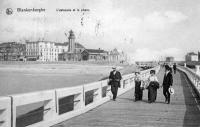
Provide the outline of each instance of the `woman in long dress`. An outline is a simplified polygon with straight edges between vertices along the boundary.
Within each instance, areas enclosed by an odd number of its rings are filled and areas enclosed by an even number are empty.
[[[143,95],[142,82],[141,78],[139,74],[141,74],[139,72],[135,72],[135,80],[134,78],[135,82],[135,101],[143,100],[142,99]]]
[[[155,70],[151,70],[150,73],[150,75],[148,79],[149,84],[147,88],[148,90],[148,102],[150,103],[155,102],[157,95],[157,90],[159,87],[159,83],[157,78],[155,74]]]

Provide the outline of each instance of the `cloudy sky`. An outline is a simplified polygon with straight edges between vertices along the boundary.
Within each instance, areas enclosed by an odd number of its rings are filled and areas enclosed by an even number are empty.
[[[0,42],[13,41],[19,41],[32,40],[30,41],[42,40],[62,42],[67,41],[65,34],[71,29],[75,32],[76,40],[82,44],[87,48],[101,48],[107,50],[117,48],[124,51],[133,56],[134,60],[157,60],[165,57],[166,56],[174,56],[176,60],[183,60],[185,54],[190,51],[197,52],[200,48],[200,0],[0,0]],[[46,9],[45,12],[37,13],[39,12],[17,12],[16,8],[35,8],[37,9],[42,8]],[[91,10],[86,12],[58,12],[57,9],[75,9],[81,9],[83,8]],[[12,15],[6,15],[5,10],[10,7],[14,11]]]

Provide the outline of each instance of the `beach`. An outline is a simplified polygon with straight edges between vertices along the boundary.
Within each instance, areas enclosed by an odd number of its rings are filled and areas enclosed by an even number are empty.
[[[59,88],[70,87],[74,86],[81,85],[97,81],[105,78],[108,77],[109,73],[112,69],[112,65],[108,65],[88,64],[71,64],[67,63],[69,64],[0,64],[0,96],[4,96],[14,94],[26,93],[31,92],[46,90]],[[119,66],[118,69],[124,74],[130,73],[135,70],[135,66]]]

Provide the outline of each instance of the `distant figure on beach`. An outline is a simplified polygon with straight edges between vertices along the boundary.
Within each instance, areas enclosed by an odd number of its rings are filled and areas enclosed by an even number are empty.
[[[118,88],[121,87],[120,82],[120,81],[122,78],[121,73],[120,72],[116,70],[116,67],[112,67],[113,70],[110,72],[109,79],[109,83],[107,84],[111,85],[111,91],[113,95],[113,100],[115,101],[117,96]]]
[[[176,74],[176,63],[174,63],[173,66],[174,74]]]
[[[171,72],[171,68],[167,65],[165,67],[165,74],[163,80],[163,85],[162,83],[163,89],[163,94],[165,97],[165,103],[170,104],[170,97],[169,88],[172,86],[173,82],[173,77]]]
[[[151,70],[150,73],[150,75],[148,79],[148,83],[149,83],[147,88],[148,90],[148,102],[150,103],[155,102],[155,101],[157,97],[157,90],[159,87],[159,83],[157,78],[155,74],[155,70]]]
[[[136,71],[135,74],[135,79],[134,77],[135,83],[135,95],[134,93],[135,97],[135,101],[137,101],[142,100],[144,87],[143,88],[142,81],[140,76],[140,72],[138,71]]]

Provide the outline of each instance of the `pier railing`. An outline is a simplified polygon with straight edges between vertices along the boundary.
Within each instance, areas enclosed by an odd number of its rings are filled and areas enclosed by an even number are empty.
[[[192,85],[192,86],[194,89],[197,95],[200,97],[200,76],[193,70],[187,67],[179,66],[178,65],[178,70],[179,70],[185,73],[190,81]]]
[[[79,86],[72,87],[62,88],[51,90],[41,91],[23,94],[11,95],[7,97],[0,97],[0,127],[21,127],[25,126],[32,127],[48,127],[56,124],[68,119],[86,112],[108,101],[112,98],[111,89],[108,85],[108,80],[102,80],[104,81],[93,82],[95,83],[86,84]],[[134,73],[126,75],[122,75],[121,86],[118,91],[118,96],[133,88],[135,84],[134,83]],[[143,78],[147,78],[151,69],[140,72]],[[158,72],[160,68],[158,65],[157,67],[153,68]]]

